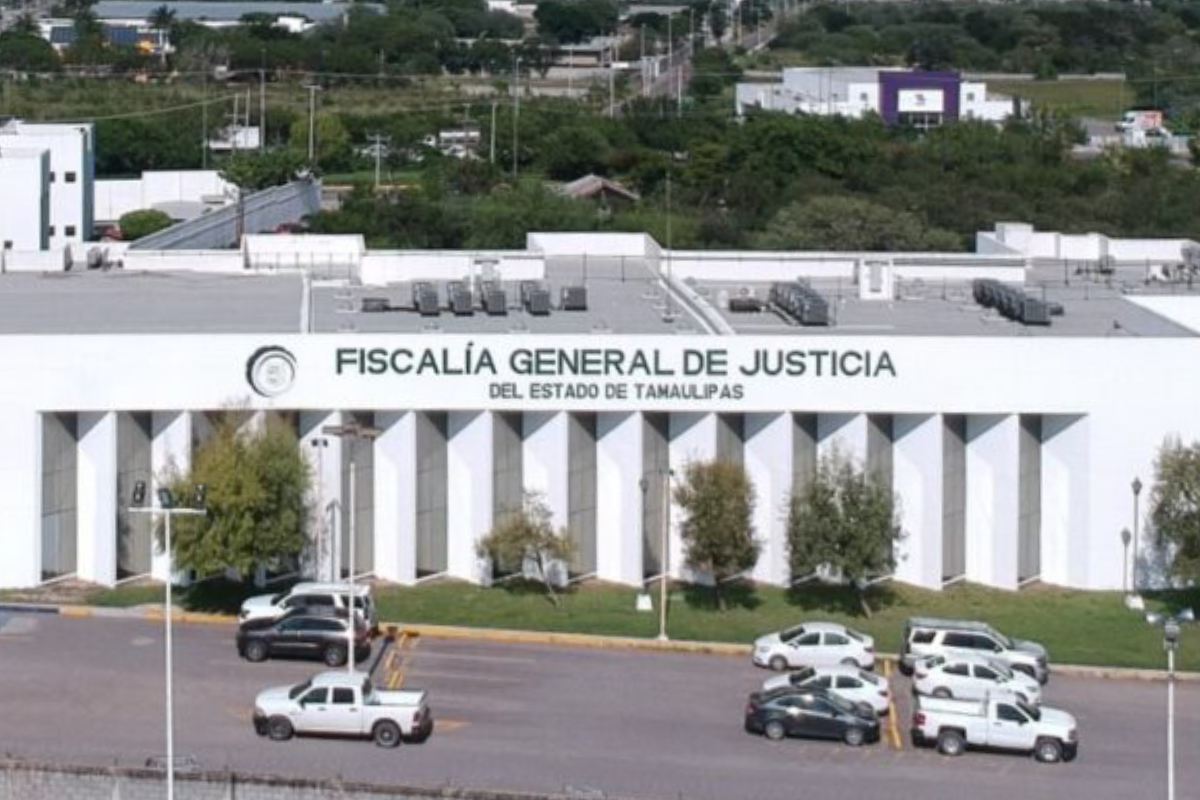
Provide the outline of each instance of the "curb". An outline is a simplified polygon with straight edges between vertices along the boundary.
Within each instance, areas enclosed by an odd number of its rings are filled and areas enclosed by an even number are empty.
[[[380,630],[393,628],[424,638],[518,644],[548,645],[607,650],[627,650],[645,652],[748,657],[752,651],[751,645],[699,641],[646,639],[574,633],[482,628],[399,622],[380,622]],[[95,606],[1,603],[0,612],[50,614],[75,619],[98,618],[133,619],[162,622],[164,615],[159,608],[108,608]],[[1051,675],[1094,679],[1151,682],[1165,682],[1168,676],[1164,670],[1118,667],[1054,664]],[[221,627],[235,627],[238,623],[234,616],[189,612],[176,612],[172,619],[179,624]],[[1176,671],[1175,680],[1184,683],[1200,683],[1200,672]],[[879,660],[898,662],[898,654],[878,653]]]

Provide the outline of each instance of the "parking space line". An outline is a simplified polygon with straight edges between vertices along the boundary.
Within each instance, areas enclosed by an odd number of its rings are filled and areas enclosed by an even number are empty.
[[[405,673],[409,660],[419,641],[419,636],[406,631],[401,633],[401,639],[393,649],[393,656],[392,673],[387,687],[391,690],[401,689],[406,677]]]
[[[884,661],[884,676],[888,683],[889,689],[889,712],[888,733],[891,746],[896,750],[903,750],[903,743],[899,732],[898,721],[898,710],[895,701],[895,693],[891,684],[891,661]]]

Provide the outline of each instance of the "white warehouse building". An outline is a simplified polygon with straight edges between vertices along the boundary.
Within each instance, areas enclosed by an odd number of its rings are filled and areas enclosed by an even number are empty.
[[[35,251],[58,250],[82,243],[91,237],[93,225],[94,134],[92,124],[30,124],[16,119],[0,123],[0,249],[11,251]]]
[[[670,525],[669,570],[684,577],[679,509],[664,508],[664,480],[691,460],[721,458],[744,464],[757,492],[755,527],[763,550],[752,577],[775,585],[789,582],[785,528],[788,497],[834,448],[852,455],[894,488],[904,530],[894,579],[933,589],[962,580],[1013,590],[1033,582],[1094,589],[1118,589],[1126,579],[1120,531],[1139,526],[1143,556],[1153,548],[1130,482],[1151,483],[1155,453],[1166,437],[1200,438],[1200,297],[1188,292],[1193,243],[1045,234],[1017,224],[980,234],[976,254],[906,254],[665,251],[644,234],[530,234],[526,250],[485,252],[370,251],[355,237],[248,237],[242,250],[164,255],[129,251],[122,271],[0,274],[0,588],[29,586],[70,576],[101,584],[168,571],[144,519],[127,513],[136,480],[159,481],[169,466],[186,467],[221,414],[239,413],[247,426],[275,411],[293,426],[315,474],[310,572],[330,574],[345,551],[353,463],[358,565],[364,575],[408,585],[432,576],[488,581],[473,545],[528,491],[539,491],[577,546],[570,573],[635,586],[662,570],[660,531]],[[353,419],[378,428],[379,438],[352,444],[325,435],[323,427]],[[975,280],[1020,301],[1003,313],[981,301]],[[415,304],[430,287],[438,302]]]

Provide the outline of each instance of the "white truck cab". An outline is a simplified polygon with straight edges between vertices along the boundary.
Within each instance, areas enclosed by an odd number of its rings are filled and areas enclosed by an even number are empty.
[[[404,739],[423,741],[432,732],[433,722],[425,691],[386,691],[375,688],[365,672],[330,671],[320,674],[298,685],[277,687],[263,691],[256,698],[253,719],[256,732],[277,741],[284,741],[296,734],[316,734],[371,738],[381,747],[396,747]]]
[[[976,701],[946,699],[917,696],[911,731],[914,746],[935,745],[941,753],[951,756],[961,755],[968,747],[1031,753],[1043,763],[1074,760],[1078,749],[1078,733],[1076,719],[1067,712],[1046,707],[1037,708],[1007,696]]]

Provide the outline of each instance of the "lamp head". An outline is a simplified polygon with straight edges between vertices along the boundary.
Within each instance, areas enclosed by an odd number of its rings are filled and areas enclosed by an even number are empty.
[[[165,487],[161,487],[156,492],[158,500],[159,506],[164,509],[171,509],[173,506],[173,498],[169,489]]]
[[[1195,621],[1195,614],[1193,609],[1189,607],[1184,609],[1177,614],[1174,617],[1177,622],[1184,623],[1191,623]]]
[[[146,482],[142,480],[137,480],[134,485],[131,498],[132,504],[136,507],[140,507],[144,505],[146,496]]]
[[[205,506],[207,491],[207,485],[204,483],[199,483],[195,485],[193,495],[193,508],[203,509]]]
[[[1130,543],[1132,538],[1132,534],[1128,528],[1123,528],[1120,534],[1121,539],[1123,546],[1127,547]]]
[[[1143,485],[1139,478],[1135,477],[1130,485],[1135,496],[1140,495]]]

